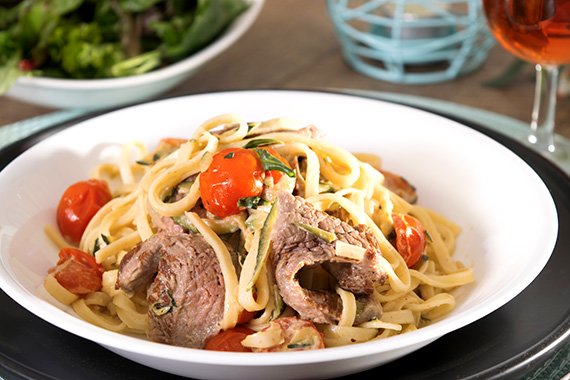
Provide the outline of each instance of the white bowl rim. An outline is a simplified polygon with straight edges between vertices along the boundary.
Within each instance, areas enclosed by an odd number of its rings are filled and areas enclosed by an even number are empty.
[[[365,342],[359,344],[329,348],[322,350],[272,353],[244,353],[224,352],[223,364],[220,363],[220,352],[173,346],[149,341],[109,331],[93,325],[63,311],[30,293],[14,279],[4,266],[0,264],[0,287],[13,299],[34,314],[58,327],[104,346],[141,355],[183,362],[190,362],[244,367],[248,366],[259,367],[278,365],[291,365],[309,363],[320,363],[373,355],[404,348],[423,342],[428,343],[479,319],[503,306],[532,282],[515,284],[509,292],[505,292],[482,305],[469,313],[462,313],[445,319],[444,323],[436,323],[408,333],[391,337],[385,340]],[[281,93],[320,94],[370,99],[409,112],[417,112],[430,117],[442,118],[460,128],[465,128],[477,134],[483,134],[453,120],[416,108],[375,99],[371,97],[333,92],[305,90],[235,90],[195,94],[148,102],[105,113],[106,115],[143,106],[148,103],[160,103],[175,99],[233,93],[259,93],[265,97],[273,92]],[[550,250],[550,254],[541,256],[542,261],[536,261],[536,272],[529,276],[533,281],[551,256],[558,234],[554,234],[551,241],[545,242],[545,246]],[[550,196],[550,208],[544,211],[549,218],[554,218],[558,227],[556,207]],[[531,171],[548,193],[548,190],[538,175],[526,162],[519,158],[521,164]],[[516,155],[503,146],[507,154]],[[41,313],[47,306],[49,313]]]

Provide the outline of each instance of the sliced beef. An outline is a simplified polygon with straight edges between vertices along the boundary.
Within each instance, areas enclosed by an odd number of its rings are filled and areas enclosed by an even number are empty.
[[[297,129],[281,128],[283,127],[272,124],[267,126],[258,127],[251,131],[251,133],[248,133],[247,138],[253,138],[262,136],[269,133],[297,133],[302,136],[310,138],[319,138],[323,137],[322,133],[316,126],[312,125]]]
[[[154,230],[158,232],[164,232],[168,234],[177,234],[185,232],[185,228],[179,224],[171,217],[163,216],[158,213],[151,207],[149,207],[150,222]],[[207,218],[207,212],[202,203],[198,202],[190,211],[195,213],[202,218]]]
[[[328,214],[345,222],[352,225],[353,224],[350,218],[350,214],[343,208],[339,207],[338,209],[331,210],[327,210],[327,214]]]
[[[418,197],[415,186],[414,186],[408,181],[403,177],[397,174],[384,170],[379,170],[384,176],[384,181],[383,185],[388,189],[396,194],[402,198],[409,203],[413,204],[417,202]]]
[[[357,311],[354,323],[355,327],[356,326],[374,319],[380,319],[382,315],[383,311],[381,302],[375,295],[378,293],[374,293],[370,295],[361,295],[356,298]]]
[[[133,293],[142,288],[147,286],[154,278],[158,270],[159,263],[163,252],[165,251],[165,243],[162,238],[165,234],[157,234],[145,241],[138,244],[124,256],[120,263],[116,287],[128,293]]]
[[[180,225],[175,222],[172,217],[162,216],[151,207],[149,207],[150,222],[154,230],[158,232],[174,235],[184,233],[184,228]]]
[[[149,208],[149,213],[153,229],[159,233],[171,235],[183,234],[188,232],[188,229],[184,227],[175,220],[175,218],[161,215],[151,208]],[[243,260],[239,258],[245,256],[244,242],[240,231],[239,230],[234,233],[222,235],[220,237],[227,247],[232,259],[236,273],[239,276],[241,272],[241,265]],[[207,212],[202,203],[200,202],[193,207],[191,211],[195,213],[202,218],[207,218]]]
[[[184,180],[177,185],[166,198],[165,202],[173,203],[178,201],[184,198],[188,194],[198,175],[194,174]]]
[[[316,323],[338,323],[342,309],[340,298],[334,291],[314,290],[303,288],[299,282],[298,275],[301,270],[320,265],[334,277],[340,287],[359,295],[370,295],[376,283],[382,283],[387,276],[378,264],[378,258],[381,254],[379,243],[368,227],[361,225],[354,227],[326,213],[316,209],[302,198],[281,191],[278,197],[278,213],[271,235],[273,264],[275,268],[275,277],[281,295],[286,303],[299,313],[302,318],[311,320]],[[335,255],[335,241],[330,243],[299,226],[306,225],[330,232],[334,232],[338,240],[367,249],[362,261]]]
[[[279,133],[283,132],[292,133],[297,133],[303,136],[311,138],[318,138],[322,137],[322,134],[316,126],[312,125],[297,129],[290,128],[274,123],[267,123],[260,126],[256,126],[251,132],[247,134],[246,138],[255,138],[270,133]],[[236,123],[234,124],[229,124],[222,127],[210,130],[211,134],[219,136],[227,132],[237,130],[240,126]]]
[[[220,323],[223,317],[225,289],[220,265],[212,248],[199,234],[175,234],[157,233],[144,242],[140,243],[123,258],[120,266],[117,286],[126,291],[134,291],[152,281],[147,292],[149,323],[148,337],[154,341],[174,345],[197,348],[202,348],[206,340],[220,331]]]

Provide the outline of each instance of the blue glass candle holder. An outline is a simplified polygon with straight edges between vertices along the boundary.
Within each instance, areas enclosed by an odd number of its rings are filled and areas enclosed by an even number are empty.
[[[329,14],[335,26],[345,59],[355,70],[373,78],[395,83],[426,84],[447,81],[472,71],[481,65],[494,43],[482,12],[480,0],[327,0]]]

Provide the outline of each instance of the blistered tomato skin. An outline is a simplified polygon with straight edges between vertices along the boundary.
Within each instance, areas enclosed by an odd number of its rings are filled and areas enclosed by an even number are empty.
[[[238,352],[251,352],[251,348],[244,347],[241,343],[247,336],[254,333],[254,331],[245,327],[237,326],[234,328],[222,331],[218,334],[209,339],[206,343],[205,348],[207,350]]]
[[[63,236],[70,242],[74,244],[78,244],[85,229],[90,221],[100,208],[112,199],[112,195],[106,182],[101,180],[93,179],[77,182],[66,189],[61,198],[58,205],[56,218],[59,229]]]
[[[281,171],[275,170],[269,170],[265,172],[266,177],[271,178],[273,179],[273,183],[276,184],[278,183],[285,173]],[[290,166],[286,159],[283,157],[273,149],[269,147],[261,147],[257,148],[260,149],[264,150],[268,152],[272,155],[277,158],[284,164],[288,167],[290,167]]]
[[[396,248],[405,261],[409,268],[413,267],[419,260],[425,250],[426,242],[426,235],[425,230],[420,221],[416,218],[410,215],[404,214],[393,214],[393,223],[396,236],[395,242]]]
[[[62,249],[59,253],[59,260],[56,267],[51,269],[50,271],[58,282],[65,288],[72,293],[79,295],[88,294],[100,290],[102,285],[102,277],[103,269],[101,265],[97,264],[94,258],[87,253],[75,248],[68,247]]]
[[[240,148],[230,148],[221,151],[215,154],[209,167],[200,176],[200,190],[201,198],[206,209],[213,214],[221,218],[237,214],[241,211],[238,205],[238,201],[242,198],[260,196],[263,190],[264,170],[258,155],[252,150]]]

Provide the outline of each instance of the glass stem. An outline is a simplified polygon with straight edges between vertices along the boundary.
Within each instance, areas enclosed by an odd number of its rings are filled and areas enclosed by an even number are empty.
[[[559,70],[558,66],[554,65],[543,65],[535,64],[536,74],[536,80],[535,95],[532,113],[531,129],[531,133],[528,138],[529,142],[534,145],[540,150],[546,150],[552,153],[555,153],[554,135],[555,119]]]

